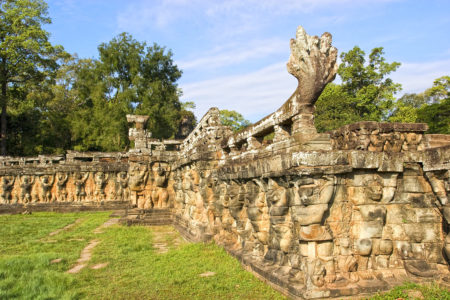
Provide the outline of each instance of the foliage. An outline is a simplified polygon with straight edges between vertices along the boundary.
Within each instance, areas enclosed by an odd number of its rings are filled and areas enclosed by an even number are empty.
[[[401,86],[395,83],[387,76],[398,68],[401,63],[395,62],[391,63],[387,63],[384,57],[383,47],[373,48],[366,63],[365,52],[356,46],[347,53],[342,53],[340,57],[342,61],[338,69],[338,73],[343,83],[339,85],[328,85],[316,103],[316,126],[319,131],[323,131],[335,129],[343,125],[359,121],[365,121],[369,120],[378,121],[385,119],[392,105],[395,93],[400,90]]]
[[[220,110],[220,119],[223,125],[228,126],[230,126],[233,131],[233,132],[237,132],[241,130],[250,125],[251,125],[251,122],[247,120],[239,113],[233,110]]]
[[[419,94],[406,94],[397,100],[388,121],[395,122],[426,122],[429,126],[428,133],[433,133],[450,134],[450,76],[443,76],[435,80],[432,87]]]
[[[75,77],[72,89],[75,90],[77,109],[69,118],[72,129],[74,149],[81,151],[91,150],[104,151],[124,151],[128,144],[126,115],[131,113],[149,115],[148,127],[154,138],[166,138],[173,137],[177,131],[182,109],[176,82],[181,75],[181,71],[173,64],[172,53],[155,44],[149,47],[143,42],[139,42],[126,33],[122,33],[108,43],[104,43],[99,46],[99,60],[80,60],[77,64],[74,73]]]
[[[66,55],[61,46],[53,46],[49,41],[49,33],[41,27],[51,22],[47,14],[47,4],[41,0],[6,0],[0,2],[0,56],[0,103],[2,111],[1,116],[1,154],[6,155],[7,116],[10,109],[14,127],[18,132],[10,132],[17,139],[25,138],[20,143],[28,144],[27,135],[28,131],[16,126],[21,124],[25,121],[33,122],[41,112],[31,100],[27,99],[30,92],[41,88],[37,86],[52,80],[55,72],[58,67],[58,59]],[[10,107],[13,101],[16,102],[14,107]],[[29,123],[24,126],[34,126]]]
[[[423,92],[422,94],[406,93],[394,103],[394,107],[392,112],[388,119],[390,122],[394,122],[413,123],[417,121],[417,108],[423,105],[426,101]]]
[[[350,123],[358,122],[360,119],[354,106],[355,99],[348,94],[341,85],[330,83],[326,87],[316,103],[315,126],[319,132],[323,132],[335,129]]]
[[[439,103],[435,103],[430,105],[425,105],[417,110],[417,122],[424,122],[429,125],[429,129],[426,133],[431,133],[450,134],[450,97],[443,100]]]
[[[356,46],[347,53],[341,53],[342,62],[339,67],[338,73],[342,80],[343,89],[349,94],[354,97],[356,101],[353,105],[359,117],[363,120],[368,120],[381,121],[391,106],[394,99],[394,94],[401,89],[401,85],[394,83],[391,79],[386,77],[400,66],[399,62],[388,63],[385,61],[383,47],[373,48],[369,56],[369,60],[367,65],[365,65],[365,52]]]

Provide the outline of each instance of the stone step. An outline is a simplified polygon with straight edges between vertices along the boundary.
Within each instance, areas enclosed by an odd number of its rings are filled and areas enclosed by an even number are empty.
[[[134,219],[126,219],[128,220],[124,220],[123,223],[129,225],[127,226],[136,225],[143,225],[148,226],[155,225],[153,226],[160,225],[170,225],[173,223],[171,219],[156,220],[154,219],[150,220]]]

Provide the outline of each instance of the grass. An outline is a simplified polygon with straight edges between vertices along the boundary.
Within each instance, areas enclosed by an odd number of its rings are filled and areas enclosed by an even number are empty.
[[[285,299],[283,296],[255,278],[252,274],[243,270],[238,261],[226,254],[224,250],[214,244],[192,244],[181,242],[177,234],[162,236],[169,250],[165,253],[159,254],[153,246],[153,240],[156,236],[167,233],[168,228],[130,227],[115,225],[105,229],[102,234],[94,234],[93,230],[108,219],[109,212],[100,213],[75,213],[71,214],[37,213],[26,215],[0,216],[0,299],[143,299]],[[94,248],[92,259],[80,273],[74,274],[64,273],[76,263],[81,251],[94,238],[102,242]],[[53,236],[49,236],[50,233],[76,221],[82,219],[76,225]],[[109,263],[106,268],[95,270],[89,267],[104,262]],[[217,274],[208,278],[198,276],[208,270]],[[51,264],[52,259],[62,258],[61,263]]]
[[[403,284],[394,288],[388,292],[377,294],[369,299],[376,300],[386,300],[409,299],[418,299],[421,295],[423,298],[421,299],[433,300],[450,299],[450,292],[447,290],[439,287],[436,283],[424,284],[408,283]]]
[[[285,299],[284,297],[254,277],[251,273],[244,271],[237,260],[231,257],[221,248],[212,243],[204,244],[192,244],[184,242],[173,228],[167,226],[155,227],[128,227],[116,225],[106,228],[99,234],[94,234],[93,230],[109,219],[110,212],[84,213],[67,214],[47,213],[35,213],[27,215],[0,216],[0,299],[192,299]],[[413,299],[415,295],[411,291],[419,291],[424,299],[450,299],[449,291],[439,288],[436,284],[420,285],[412,283],[407,283],[388,292],[378,294],[370,298],[374,300],[386,299]],[[76,274],[66,273],[76,262],[82,250],[93,238],[101,241],[94,249],[92,258],[81,272]],[[167,253],[159,253],[155,243],[166,243]],[[48,234],[78,221],[75,225],[52,236]],[[94,270],[89,267],[101,263],[109,263],[105,268]],[[199,277],[204,272],[215,272],[213,277]],[[52,259],[63,259],[60,263],[51,264]]]

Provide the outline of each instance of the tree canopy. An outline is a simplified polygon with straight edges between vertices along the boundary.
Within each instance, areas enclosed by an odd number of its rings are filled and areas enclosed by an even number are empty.
[[[356,46],[351,50],[340,55],[342,62],[339,67],[337,72],[343,82],[339,85],[335,84],[329,84],[325,89],[316,103],[316,126],[320,132],[335,129],[343,125],[359,121],[371,120],[374,121],[382,121],[387,117],[395,99],[395,93],[401,89],[401,85],[394,82],[387,76],[396,70],[401,64],[397,62],[388,63],[384,57],[383,47],[373,48],[366,61],[365,51]]]
[[[241,114],[236,111],[232,110],[227,110],[223,109],[225,110],[220,110],[220,118],[223,125],[230,126],[233,131],[233,132],[237,132],[241,130],[250,125],[251,125],[251,122],[245,119]]]
[[[51,80],[58,66],[58,59],[65,54],[61,46],[53,46],[49,41],[49,33],[41,27],[51,22],[47,10],[47,4],[41,0],[2,0],[0,4],[0,81],[1,91],[0,95],[1,113],[1,154],[6,155],[8,109],[12,101],[16,101],[14,111],[17,119],[23,118],[32,120],[38,112],[32,110],[36,107],[31,103],[23,103],[31,92],[35,92],[44,81]],[[31,124],[27,126],[35,126]]]
[[[70,92],[76,97],[72,102],[77,103],[76,108],[69,118],[72,131],[73,148],[82,151],[91,150],[114,151],[126,150],[128,144],[126,114],[139,114],[150,115],[148,126],[154,138],[166,138],[173,137],[177,133],[181,117],[182,105],[179,100],[180,92],[175,82],[181,77],[181,72],[173,62],[171,52],[156,44],[148,46],[143,42],[139,42],[126,33],[122,33],[107,43],[103,43],[98,47],[99,53],[99,60],[78,60],[75,64],[73,83],[69,88]]]
[[[450,76],[442,76],[433,81],[433,86],[418,94],[406,94],[397,100],[388,121],[395,122],[424,122],[429,125],[429,129],[428,133],[435,133],[450,134]]]
[[[8,153],[12,155],[33,155],[45,153],[63,153],[69,149],[84,151],[125,151],[129,145],[126,114],[143,114],[151,116],[147,126],[154,138],[167,138],[176,137],[182,122],[185,129],[195,126],[195,116],[179,100],[181,91],[176,84],[182,73],[172,60],[172,52],[155,43],[149,46],[144,42],[137,41],[128,33],[119,34],[110,41],[99,45],[98,50],[98,59],[84,59],[66,54],[61,46],[52,46],[48,40],[49,35],[41,26],[50,23],[45,2],[38,0],[1,1],[2,8],[1,21],[0,83],[3,87],[1,96],[2,112],[2,136],[6,136],[6,128],[10,132],[7,142]],[[6,154],[6,139],[2,138],[2,151]]]
[[[0,126],[0,151],[2,155],[31,155],[51,153],[62,153],[70,149],[82,151],[123,151],[129,148],[127,114],[141,114],[150,116],[147,126],[154,138],[184,138],[195,127],[196,119],[191,109],[196,105],[192,102],[181,103],[179,99],[182,94],[177,83],[182,73],[173,60],[171,51],[155,43],[148,45],[135,39],[129,33],[122,33],[98,46],[98,58],[85,59],[66,53],[62,46],[52,45],[49,40],[49,33],[42,28],[50,22],[47,5],[43,0],[2,0],[0,4],[0,103],[1,107]],[[367,120],[397,122],[428,122],[430,133],[450,133],[450,76],[444,76],[436,79],[430,88],[421,93],[405,94],[396,101],[395,97],[402,87],[388,76],[401,65],[397,62],[387,63],[382,46],[372,49],[368,55],[357,46],[340,55],[341,61],[338,71],[341,82],[327,85],[316,103],[315,125],[319,131],[333,130],[346,124]],[[223,124],[231,127],[236,132],[251,124],[239,112],[221,109],[220,115]]]

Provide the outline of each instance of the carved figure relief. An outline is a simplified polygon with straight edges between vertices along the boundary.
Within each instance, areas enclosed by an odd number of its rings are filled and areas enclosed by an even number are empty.
[[[2,195],[1,193],[2,202],[5,204],[10,204],[12,199],[12,195],[11,194],[14,184],[15,180],[15,176],[3,176],[2,179]]]
[[[116,195],[119,201],[128,201],[130,197],[130,193],[128,185],[129,179],[128,173],[126,172],[119,172],[116,177],[117,187]]]
[[[165,169],[161,164],[160,162],[156,170],[156,174],[154,180],[154,189],[152,193],[152,205],[153,207],[162,208],[168,207],[168,203],[169,195],[167,191],[167,182],[170,171]]]
[[[148,171],[147,166],[143,165],[136,164],[130,165],[129,178],[129,186],[132,193],[132,203],[139,208],[144,208],[145,203],[147,199],[143,198],[142,192],[146,184],[148,177]]]
[[[85,184],[89,176],[89,172],[82,173],[78,172],[74,174],[75,196],[75,201],[80,202],[84,201],[86,198]]]
[[[52,202],[52,196],[51,189],[52,189],[55,178],[55,176],[48,175],[44,175],[39,177],[40,182],[41,186],[41,190],[40,199],[44,202]]]
[[[67,201],[67,197],[68,193],[67,194],[66,184],[68,180],[68,176],[69,177],[67,173],[58,173],[56,176],[56,187],[57,185],[56,193],[56,197],[57,201],[63,202]]]
[[[94,181],[95,185],[94,196],[97,201],[101,201],[105,200],[105,187],[109,177],[109,175],[104,173],[105,172],[98,172],[95,174]]]
[[[269,239],[270,223],[269,208],[266,201],[266,185],[262,179],[254,179],[253,182],[257,185],[256,194],[249,194],[249,202],[247,212],[250,223],[252,227],[252,237],[255,242],[255,246],[252,253],[255,258],[259,260],[263,258],[266,254],[268,250]],[[254,195],[254,198],[251,196]]]
[[[311,288],[314,286],[320,287],[326,283],[332,283],[336,278],[335,264],[333,255],[334,251],[333,237],[328,226],[324,225],[324,217],[329,208],[329,204],[334,194],[336,182],[336,177],[328,175],[326,176],[300,178],[293,182],[291,201],[291,215],[294,231],[294,235],[299,241],[299,261],[296,263],[302,271],[294,276],[302,278],[302,274],[307,285]]]
[[[23,175],[20,179],[20,184],[21,190],[20,199],[22,203],[28,203],[32,201],[32,197],[31,193],[35,180],[35,176]]]

